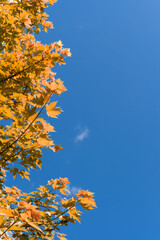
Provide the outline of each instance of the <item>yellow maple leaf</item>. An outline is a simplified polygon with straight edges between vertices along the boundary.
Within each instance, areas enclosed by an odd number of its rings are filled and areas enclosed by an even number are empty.
[[[27,223],[29,225],[39,231],[43,233],[43,232],[39,227],[37,223],[31,221],[27,218],[27,214],[23,213],[20,214],[21,219]]]
[[[13,212],[12,214],[12,209],[7,208],[9,209],[0,208],[0,215],[2,215],[10,217],[14,217]]]
[[[48,103],[46,107],[47,113],[47,115],[54,118],[57,118],[57,114],[58,116],[62,111],[59,107],[55,107],[57,103],[58,102],[53,102],[49,104]]]
[[[77,208],[73,208],[69,210],[69,214],[71,218],[75,219],[80,223],[81,218],[80,215],[81,212],[77,210],[75,209]]]
[[[38,143],[42,146],[48,147],[49,146],[54,143],[49,139],[39,137],[37,140]]]

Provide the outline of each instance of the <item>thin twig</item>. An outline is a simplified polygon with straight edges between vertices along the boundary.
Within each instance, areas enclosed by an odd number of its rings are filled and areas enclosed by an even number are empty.
[[[79,201],[78,203],[78,200],[77,200],[74,206],[69,207],[68,209],[61,214],[56,217],[53,219],[51,220],[53,221],[57,219],[61,216],[62,216],[69,211],[69,210],[78,205]]]
[[[20,149],[18,152],[8,157],[12,158],[19,154],[21,151]],[[6,162],[8,161],[8,159],[4,159],[1,161]],[[10,159],[9,161],[11,161]]]

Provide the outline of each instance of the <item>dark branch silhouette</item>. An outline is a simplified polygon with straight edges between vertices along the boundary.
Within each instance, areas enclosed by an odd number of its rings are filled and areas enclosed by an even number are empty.
[[[0,78],[0,83],[3,82],[7,81],[7,80],[11,79],[16,76],[27,70],[31,68],[42,61],[43,59],[44,61],[44,56],[42,56],[42,58],[38,61],[31,65],[25,68],[24,69],[17,72],[16,73],[9,76],[5,78],[1,79]]]

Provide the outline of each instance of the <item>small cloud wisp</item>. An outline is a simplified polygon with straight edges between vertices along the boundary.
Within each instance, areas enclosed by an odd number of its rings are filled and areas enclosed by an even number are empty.
[[[80,142],[84,140],[84,139],[88,137],[89,133],[89,129],[87,127],[84,129],[76,136],[75,141],[76,142]]]
[[[69,184],[68,189],[69,190],[71,195],[74,195],[78,193],[81,189],[81,188],[74,186],[70,186]]]

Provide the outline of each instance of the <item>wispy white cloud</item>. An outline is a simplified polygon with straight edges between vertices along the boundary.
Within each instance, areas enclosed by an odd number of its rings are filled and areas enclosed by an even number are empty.
[[[80,133],[76,136],[75,141],[76,142],[81,142],[82,141],[89,136],[89,130],[86,126],[85,128],[81,129]]]
[[[71,195],[74,195],[78,193],[81,189],[80,187],[72,186],[69,185],[68,187],[68,191],[69,190]]]

